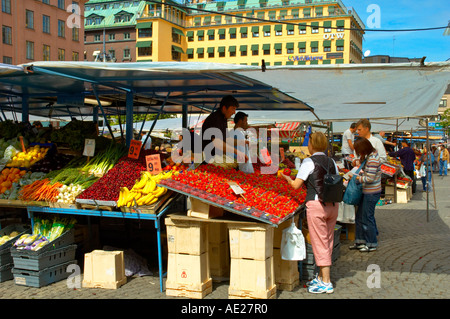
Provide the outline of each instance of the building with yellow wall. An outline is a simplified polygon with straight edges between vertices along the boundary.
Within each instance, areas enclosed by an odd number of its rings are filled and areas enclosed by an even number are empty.
[[[180,6],[177,2],[162,0],[161,3],[148,2],[141,16],[136,21],[136,61],[175,61],[208,62],[260,65],[263,59],[267,65],[362,63],[362,42],[365,26],[354,10],[346,8],[341,0],[244,0],[201,2]]]

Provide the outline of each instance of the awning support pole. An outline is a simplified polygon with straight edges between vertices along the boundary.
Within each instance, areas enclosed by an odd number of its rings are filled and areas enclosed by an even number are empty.
[[[169,97],[170,93],[171,92],[169,92],[166,97],[162,104],[158,113],[151,126],[149,131],[146,136],[145,140],[142,145],[141,148],[143,148],[151,134],[156,124],[159,117],[162,112],[165,105]]]
[[[28,95],[26,95],[24,94],[22,98],[22,122],[24,122],[25,123],[29,121],[29,110]]]
[[[101,111],[104,118],[104,120],[109,132],[111,135],[113,142],[114,140],[114,138],[112,130],[110,126],[103,108],[101,104],[101,102],[98,95],[96,88],[93,85],[93,92],[96,98],[98,105],[97,107],[100,108]]]
[[[127,149],[130,147],[131,141],[134,138],[133,133],[133,93],[127,91],[126,96],[126,145]]]

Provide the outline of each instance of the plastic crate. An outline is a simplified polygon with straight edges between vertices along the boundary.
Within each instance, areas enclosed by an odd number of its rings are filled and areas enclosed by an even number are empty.
[[[13,278],[12,269],[13,268],[13,264],[12,263],[8,264],[7,264],[0,267],[0,283],[3,282],[14,279]]]
[[[76,244],[40,253],[41,249],[37,251],[26,250],[22,249],[16,249],[11,251],[12,259],[13,257],[14,268],[26,270],[30,270],[37,271],[50,267],[75,259],[75,255],[77,247],[77,245]]]
[[[13,262],[12,257],[10,251],[11,247],[16,240],[23,234],[27,233],[31,233],[31,228],[18,224],[15,224],[7,226],[6,227],[0,230],[0,237],[4,236],[5,235],[9,235],[11,232],[16,231],[20,234],[12,238],[0,246],[0,267],[6,265],[10,264]]]
[[[43,254],[43,253],[51,250],[58,249],[64,247],[66,247],[75,243],[75,232],[73,228],[67,231],[66,231],[57,238],[47,244],[40,249],[36,251],[28,251],[28,256],[33,257]],[[16,247],[12,247],[11,250],[11,254],[17,251],[24,251],[21,249],[17,249]]]
[[[15,284],[20,285],[39,288],[62,280],[67,278],[72,273],[67,271],[67,267],[72,264],[77,264],[77,260],[73,260],[68,262],[50,267],[40,271],[33,271],[13,268],[12,271],[14,278]]]

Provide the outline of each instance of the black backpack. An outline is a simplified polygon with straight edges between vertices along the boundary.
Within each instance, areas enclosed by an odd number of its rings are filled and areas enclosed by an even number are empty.
[[[326,169],[322,164],[318,163],[326,172],[324,176],[323,183],[323,189],[322,198],[319,200],[324,203],[330,203],[341,202],[343,199],[344,192],[343,177],[337,172],[334,174],[330,174],[330,169],[329,171],[331,159],[327,157],[328,163]],[[314,184],[311,185],[315,188]],[[317,188],[316,191],[318,194]]]

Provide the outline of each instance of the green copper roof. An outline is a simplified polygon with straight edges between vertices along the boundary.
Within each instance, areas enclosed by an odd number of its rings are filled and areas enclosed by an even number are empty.
[[[91,0],[86,3],[85,18],[85,29],[88,30],[96,29],[106,27],[112,27],[131,26],[136,24],[136,19],[138,14],[142,13],[146,4],[146,1],[135,1],[131,0],[127,1],[107,0]],[[93,24],[89,25],[87,24],[88,18],[93,16],[100,16],[105,18],[100,24]],[[131,18],[129,21],[123,22],[115,22],[115,18],[117,14],[122,15],[130,14]]]

